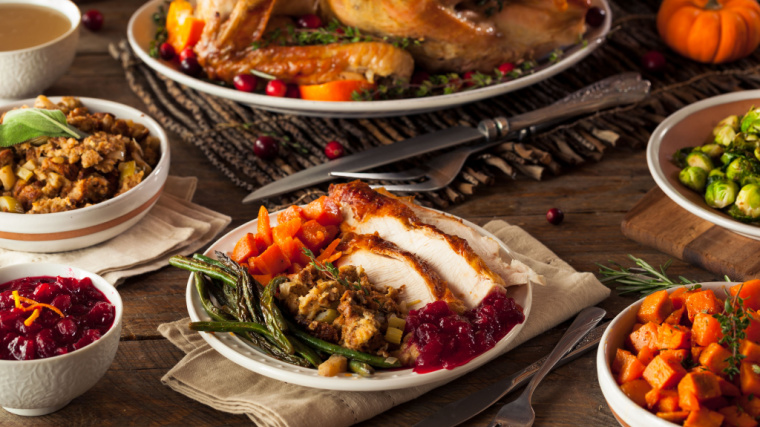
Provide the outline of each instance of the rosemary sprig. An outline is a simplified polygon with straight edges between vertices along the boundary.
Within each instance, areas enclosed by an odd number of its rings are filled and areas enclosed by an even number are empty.
[[[348,289],[352,288],[356,290],[362,290],[367,295],[369,295],[369,290],[356,283],[350,283],[345,279],[341,277],[339,271],[331,262],[324,263],[318,262],[312,251],[303,247],[302,251],[311,261],[311,265],[315,267],[319,271],[325,273],[329,278],[338,282]]]
[[[598,272],[604,276],[600,281],[606,284],[614,281],[622,286],[616,287],[620,294],[635,293],[639,293],[645,295],[668,288],[686,285],[694,285],[692,289],[698,289],[701,285],[696,285],[694,281],[688,279],[681,276],[678,277],[678,282],[672,280],[667,276],[666,272],[673,260],[669,260],[657,270],[644,260],[629,254],[628,257],[635,262],[638,267],[626,268],[617,263],[610,261],[617,269],[597,263],[600,269]]]
[[[718,342],[725,347],[732,353],[726,360],[729,364],[723,371],[730,379],[739,374],[741,361],[746,357],[739,352],[741,340],[746,338],[746,330],[750,323],[750,319],[748,314],[744,308],[744,298],[739,298],[743,285],[741,285],[735,296],[726,298],[724,306],[724,314],[712,314],[720,323],[723,336]]]

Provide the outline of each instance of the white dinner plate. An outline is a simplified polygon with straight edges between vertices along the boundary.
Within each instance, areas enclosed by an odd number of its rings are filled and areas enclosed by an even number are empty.
[[[673,155],[680,148],[703,145],[713,139],[712,129],[723,119],[731,115],[743,115],[752,107],[760,106],[760,90],[748,90],[712,97],[695,103],[681,109],[672,114],[657,127],[650,138],[647,149],[647,161],[649,169],[656,183],[668,197],[688,212],[714,224],[744,236],[760,240],[760,226],[740,222],[722,211],[708,206],[702,194],[691,190],[679,182],[678,175],[681,169],[672,162]]]
[[[128,25],[128,39],[132,48],[139,58],[154,70],[177,82],[188,86],[199,91],[270,111],[306,116],[355,118],[388,117],[421,113],[448,108],[497,96],[523,88],[553,76],[569,68],[590,54],[601,42],[610,29],[612,14],[607,0],[592,0],[592,5],[603,9],[606,13],[605,22],[600,27],[589,29],[585,35],[586,46],[581,45],[571,49],[561,60],[532,74],[510,81],[490,86],[445,95],[397,100],[385,100],[358,102],[339,102],[311,101],[289,98],[273,97],[260,94],[243,92],[191,77],[166,64],[166,62],[153,58],[148,54],[151,41],[155,33],[155,26],[151,17],[165,0],[151,0],[133,14]]]
[[[224,333],[200,333],[203,338],[211,347],[230,360],[243,367],[260,374],[289,383],[315,388],[348,391],[376,391],[398,389],[437,383],[442,384],[473,370],[503,354],[506,348],[516,337],[529,317],[532,301],[532,291],[531,284],[507,287],[508,293],[523,309],[525,320],[516,326],[491,349],[462,366],[449,370],[445,369],[423,374],[414,373],[411,369],[379,370],[370,378],[365,378],[355,374],[326,377],[319,376],[316,369],[305,368],[285,363],[262,353],[235,335]],[[230,253],[236,242],[248,232],[256,232],[257,220],[253,220],[233,230],[212,244],[205,253],[212,258],[215,251]],[[192,321],[211,321],[202,306],[194,285],[191,276],[187,285],[186,298],[187,308]],[[463,220],[464,223],[480,233],[497,241],[502,249],[501,255],[507,262],[511,259],[508,248],[492,234],[471,222]],[[276,223],[276,212],[270,215],[273,227]]]

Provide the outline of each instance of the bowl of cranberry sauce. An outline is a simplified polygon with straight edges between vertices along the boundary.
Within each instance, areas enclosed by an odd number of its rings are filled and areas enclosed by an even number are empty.
[[[43,415],[60,409],[95,385],[109,368],[118,348],[122,322],[122,302],[117,290],[100,276],[77,268],[58,264],[33,263],[16,265],[0,268],[0,384],[0,406],[11,413],[30,416]]]

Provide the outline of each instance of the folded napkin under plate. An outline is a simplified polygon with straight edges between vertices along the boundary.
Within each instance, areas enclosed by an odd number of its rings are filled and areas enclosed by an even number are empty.
[[[0,267],[14,264],[30,262],[48,262],[75,266],[102,276],[111,283],[118,286],[125,278],[156,270],[168,265],[169,256],[176,254],[191,254],[210,242],[232,221],[230,217],[210,210],[191,202],[197,186],[197,178],[169,176],[161,196],[145,217],[125,232],[103,243],[90,247],[73,251],[47,254],[22,252],[0,249]]]
[[[350,392],[315,389],[282,382],[247,370],[230,361],[210,347],[199,334],[186,328],[191,319],[187,318],[175,322],[161,325],[158,330],[187,355],[161,379],[164,383],[178,392],[221,411],[246,415],[259,426],[286,427],[308,425],[313,427],[324,426],[337,427],[350,425],[373,417],[397,405],[419,396],[442,384],[436,384],[398,390],[378,392]],[[547,286],[533,286],[533,303],[529,319],[509,350],[570,318],[584,308],[602,302],[611,291],[599,282],[592,273],[577,272],[537,240],[519,227],[500,221],[492,221],[484,227],[504,242],[515,258],[525,263],[546,278]]]

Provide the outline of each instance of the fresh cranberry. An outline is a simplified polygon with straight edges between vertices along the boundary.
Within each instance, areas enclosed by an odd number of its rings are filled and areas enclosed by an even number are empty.
[[[183,61],[188,58],[196,59],[197,61],[197,56],[192,47],[187,47],[180,52],[179,58],[180,62]]]
[[[264,160],[269,160],[277,156],[279,150],[279,146],[278,142],[274,137],[268,136],[259,136],[254,142],[254,154],[258,157]]]
[[[474,77],[476,73],[472,71],[468,71],[463,74],[464,86],[471,87],[473,86],[477,83],[474,81]]]
[[[340,27],[338,28],[336,28],[335,32],[340,35],[344,35],[345,33],[345,32],[342,27],[341,29]]]
[[[36,344],[34,340],[26,338],[22,336],[18,336],[8,344],[8,349],[11,356],[17,360],[31,360],[36,358]]]
[[[595,28],[600,26],[604,23],[606,16],[606,11],[598,7],[591,7],[587,12],[585,18],[586,23],[590,26]]]
[[[99,339],[101,337],[101,333],[96,329],[86,329],[83,334],[81,338],[75,343],[73,344],[73,348],[76,350],[84,347]]]
[[[307,14],[299,17],[296,22],[299,28],[308,29],[316,29],[322,27],[322,21],[320,17],[316,15],[312,14]]]
[[[329,158],[327,159],[333,160],[342,157],[345,153],[344,147],[337,141],[334,140],[327,143],[324,149],[325,155]]]
[[[287,85],[284,81],[280,80],[270,80],[267,84],[265,89],[265,93],[269,96],[278,97],[284,97],[287,91]]]
[[[290,98],[299,99],[301,98],[301,94],[299,86],[294,84],[289,84],[285,95],[286,98]]]
[[[193,57],[188,57],[180,61],[180,69],[183,73],[192,77],[197,77],[201,72],[201,67],[197,59]]]
[[[252,92],[257,88],[258,81],[257,77],[251,74],[237,74],[233,79],[233,83],[236,89],[240,91],[247,92]]]
[[[505,75],[511,72],[515,69],[515,65],[512,63],[504,63],[498,66],[499,73],[500,72]]]
[[[663,54],[659,52],[655,51],[651,51],[643,55],[641,59],[642,66],[646,71],[654,73],[659,73],[665,70],[666,64],[666,60]]]
[[[54,329],[55,334],[59,342],[68,343],[73,342],[76,337],[78,330],[76,323],[71,318],[67,317],[60,320],[56,325]]]
[[[159,54],[160,58],[164,60],[169,61],[175,58],[176,52],[173,46],[167,42],[163,42],[159,47]]]
[[[38,356],[39,358],[43,358],[50,357],[55,355],[56,344],[53,338],[53,333],[51,329],[43,329],[37,333],[36,338],[35,338]]]
[[[71,299],[70,295],[66,294],[59,294],[52,300],[51,305],[57,308],[62,311],[67,311],[71,306]]]
[[[423,71],[418,71],[413,74],[411,78],[410,82],[415,85],[420,85],[429,80],[431,75],[427,72]]]
[[[112,324],[115,316],[114,308],[110,303],[102,301],[98,301],[91,309],[87,316],[87,324],[92,328],[107,327]]]
[[[554,225],[559,225],[563,221],[564,217],[564,213],[561,209],[557,208],[553,208],[546,212],[546,218],[548,222]]]
[[[91,9],[84,13],[81,19],[84,26],[89,30],[94,32],[98,31],[102,28],[104,20],[102,13],[99,10]]]

